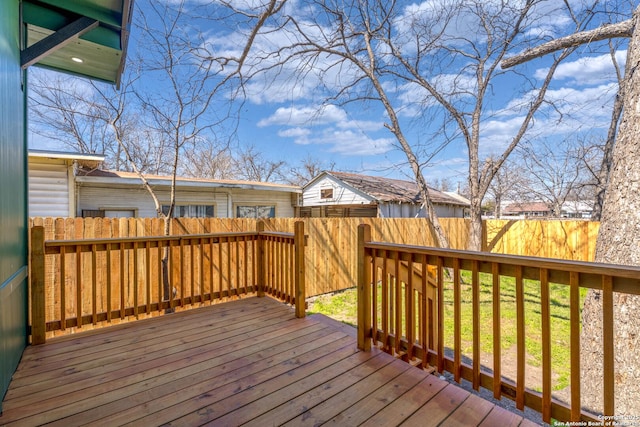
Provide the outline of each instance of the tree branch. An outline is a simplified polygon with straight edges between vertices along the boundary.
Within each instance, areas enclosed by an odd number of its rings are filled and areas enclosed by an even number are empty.
[[[633,30],[633,24],[631,19],[619,23],[607,25],[592,30],[579,32],[568,36],[556,39],[526,51],[518,55],[503,60],[501,64],[502,68],[509,68],[528,61],[565,48],[573,47],[588,43],[612,38],[631,37]]]

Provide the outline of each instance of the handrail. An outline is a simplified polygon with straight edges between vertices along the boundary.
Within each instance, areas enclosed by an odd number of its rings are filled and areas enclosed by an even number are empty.
[[[580,288],[601,290],[603,305],[603,416],[614,416],[613,380],[615,372],[613,359],[613,292],[640,294],[640,268],[633,267],[516,256],[372,242],[369,225],[360,225],[358,236],[358,347],[366,351],[373,344],[412,363],[425,368],[433,366],[440,372],[451,371],[455,380],[468,379],[475,389],[482,387],[492,390],[495,398],[507,397],[515,400],[517,408],[529,407],[540,412],[545,423],[553,418],[563,421],[598,421],[596,415],[581,409],[580,388]],[[568,406],[552,397],[551,283],[567,286],[568,301],[565,310],[569,320],[570,378],[571,399]],[[514,284],[513,298],[515,307],[516,351],[516,378],[508,379],[502,376],[501,301],[503,297],[501,280],[507,276]],[[542,392],[533,391],[525,380],[526,355],[525,340],[530,331],[540,336],[542,351]],[[480,287],[490,300],[483,303],[491,309],[493,361],[492,370],[482,369],[480,359]],[[462,318],[463,304],[461,279],[463,270],[468,272],[471,283],[464,283],[468,302],[464,303],[471,315],[472,354],[462,355]],[[436,297],[430,308],[427,295],[430,286],[425,277],[418,281],[414,275],[397,275],[399,263],[405,263],[410,271],[417,264],[424,270],[430,267],[436,270]],[[533,303],[525,300],[525,280],[528,286],[538,286],[540,295],[536,316],[540,316],[540,330],[532,331],[525,327],[526,307]],[[453,326],[450,347],[445,354],[444,322]],[[445,287],[451,294],[445,301]],[[445,279],[445,274],[451,274],[451,279]]]
[[[179,307],[191,307],[223,298],[255,292],[260,296],[268,294],[296,306],[296,316],[304,316],[304,261],[304,223],[296,223],[295,233],[264,232],[264,223],[259,221],[257,231],[186,235],[70,240],[44,240],[44,228],[36,226],[32,228],[31,247],[32,269],[32,313],[31,326],[32,344],[43,343],[48,332],[125,319],[130,316],[148,315],[154,312],[172,311]]]

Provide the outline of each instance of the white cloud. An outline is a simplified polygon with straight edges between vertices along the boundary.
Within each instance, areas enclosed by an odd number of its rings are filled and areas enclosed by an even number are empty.
[[[260,120],[257,125],[261,127],[272,125],[303,126],[325,125],[331,123],[343,123],[347,122],[347,115],[344,110],[332,105],[317,107],[280,107],[268,118]]]
[[[347,155],[375,155],[385,153],[393,148],[394,138],[378,138],[372,137],[368,134],[383,129],[383,121],[357,120],[350,119],[345,110],[332,105],[317,107],[306,106],[302,107],[280,107],[270,116],[257,122],[259,127],[274,126],[292,126],[278,131],[278,136],[286,138],[292,138],[297,145],[315,145],[327,147],[327,151],[338,154]]]
[[[561,63],[554,74],[554,78],[560,80],[569,80],[579,85],[589,85],[600,84],[616,80],[615,72],[611,58],[609,54],[590,57],[582,57],[574,61]],[[616,52],[616,59],[622,71],[626,62],[626,50],[621,50]],[[537,69],[534,75],[537,78],[544,79],[548,71],[548,68]]]
[[[350,130],[342,131],[344,130],[327,129],[316,137],[310,139],[309,143],[329,145],[329,151],[335,153],[345,155],[377,155],[386,153],[392,149],[394,140],[389,138],[379,138],[375,139],[368,136],[363,133]]]
[[[304,128],[297,127],[295,128],[285,129],[278,132],[278,136],[288,138],[300,138],[309,136],[311,134],[311,130]]]

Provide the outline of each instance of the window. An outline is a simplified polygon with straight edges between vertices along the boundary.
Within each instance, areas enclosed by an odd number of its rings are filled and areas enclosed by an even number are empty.
[[[195,218],[199,218],[214,217],[214,205],[176,205],[175,204],[172,217],[177,218],[184,217]],[[169,205],[162,205],[162,212],[166,215],[169,211]]]
[[[275,218],[275,206],[236,206],[236,218]]]
[[[328,188],[330,189],[321,189],[320,191],[320,195],[321,199],[333,199],[333,188]]]

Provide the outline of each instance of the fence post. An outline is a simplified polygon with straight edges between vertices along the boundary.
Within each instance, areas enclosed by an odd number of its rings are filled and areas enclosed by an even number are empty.
[[[44,344],[46,340],[45,301],[44,283],[45,281],[45,267],[44,263],[45,259],[44,248],[44,226],[34,226],[31,231],[31,314],[31,342],[33,345]]]
[[[371,242],[371,229],[369,225],[361,223],[358,228],[357,263],[357,277],[358,281],[357,304],[357,310],[358,332],[357,330],[358,349],[368,352],[371,348],[371,333],[372,329],[371,320],[372,315],[371,294],[371,265],[365,251],[365,243]]]
[[[256,269],[257,279],[256,277],[257,295],[259,297],[264,297],[264,287],[265,283],[264,266],[264,243],[262,233],[265,229],[265,222],[261,220],[256,223],[257,241],[256,257],[255,261],[256,265]]]
[[[295,224],[294,239],[295,252],[294,269],[295,306],[296,318],[305,318],[306,310],[305,268],[305,258],[304,249],[305,245],[304,222],[298,220]]]

